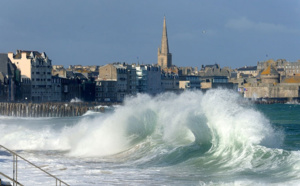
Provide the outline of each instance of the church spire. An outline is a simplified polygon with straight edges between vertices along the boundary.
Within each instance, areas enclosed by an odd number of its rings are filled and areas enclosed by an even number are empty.
[[[169,49],[167,33],[166,19],[164,15],[164,17],[163,28],[161,44],[161,48],[158,48],[158,65],[162,67],[162,69],[167,67],[168,68],[172,66],[172,55],[173,54],[169,53]]]
[[[168,54],[169,52],[168,40],[167,33],[166,19],[164,15],[163,30],[161,44],[161,53],[164,54]]]

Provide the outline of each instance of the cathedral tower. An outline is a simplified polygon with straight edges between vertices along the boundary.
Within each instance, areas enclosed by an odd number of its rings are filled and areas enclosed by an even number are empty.
[[[173,54],[169,53],[168,39],[167,34],[166,20],[164,16],[163,29],[161,44],[161,48],[158,48],[158,65],[161,66],[161,69],[168,68],[172,67],[172,55]]]

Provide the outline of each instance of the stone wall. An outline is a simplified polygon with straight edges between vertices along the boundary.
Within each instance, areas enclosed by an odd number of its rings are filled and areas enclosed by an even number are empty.
[[[285,84],[277,85],[268,84],[270,85],[265,84],[267,85],[253,86],[245,87],[246,89],[246,91],[244,91],[244,97],[247,98],[296,98],[300,97],[299,92],[299,85],[283,85]]]
[[[30,103],[11,103],[1,102],[0,105],[0,115],[8,116],[21,117],[67,117],[80,116],[84,114],[89,110],[99,112],[103,112],[105,111],[104,107],[94,107],[97,106],[90,103],[42,103],[38,104]]]
[[[117,80],[118,76],[117,75],[117,71],[116,66],[115,68],[113,64],[109,64],[104,66],[103,66],[99,68],[99,78],[102,80]]]

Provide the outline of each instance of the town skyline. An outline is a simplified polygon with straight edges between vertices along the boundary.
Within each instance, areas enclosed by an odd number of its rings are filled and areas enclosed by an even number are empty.
[[[227,3],[206,2],[202,1],[196,2],[191,1],[174,3],[166,1],[157,4],[132,0],[124,2],[118,1],[90,1],[86,3],[79,1],[66,2],[52,1],[39,2],[39,7],[33,11],[27,11],[35,1],[29,1],[25,2],[15,0],[2,2],[3,7],[8,7],[0,13],[1,30],[0,30],[1,52],[6,53],[21,50],[43,51],[50,55],[54,65],[103,65],[114,62],[138,63],[143,64],[157,64],[157,49],[161,42],[163,19],[166,15],[170,51],[173,57],[173,64],[177,66],[183,66],[200,67],[207,64],[218,64],[234,68],[256,65],[258,61],[265,61],[269,59],[285,59],[292,62],[300,59],[297,46],[300,41],[300,32],[299,17],[300,3],[296,1],[289,2],[275,1],[261,1],[242,2],[234,1]],[[286,10],[283,14],[281,10]]]

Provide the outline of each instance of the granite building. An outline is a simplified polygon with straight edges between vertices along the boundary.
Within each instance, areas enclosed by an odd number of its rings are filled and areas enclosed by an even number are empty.
[[[114,63],[116,64],[110,64],[103,66],[99,68],[99,77],[96,83],[96,101],[107,101],[120,102],[124,100],[125,96],[127,93],[127,84],[128,86],[127,77],[127,71],[126,67],[118,63]]]
[[[20,72],[14,64],[12,63],[7,54],[0,54],[0,100],[3,101],[14,101],[18,100],[21,96],[20,85]]]
[[[284,59],[279,59],[275,61],[273,60],[271,60],[259,62],[257,64],[257,70],[260,71],[264,70],[266,68],[270,65],[272,65],[281,75],[282,76],[292,76],[296,74],[300,74],[300,61],[294,62],[290,62]]]
[[[48,57],[45,52],[41,53],[34,51],[17,50],[16,55],[9,51],[8,55],[9,59],[14,63],[21,72],[21,82],[31,82],[30,91],[31,93],[30,97],[23,97],[24,100],[30,100],[34,102],[38,102],[51,101],[52,99],[52,87],[51,80],[52,62]]]

